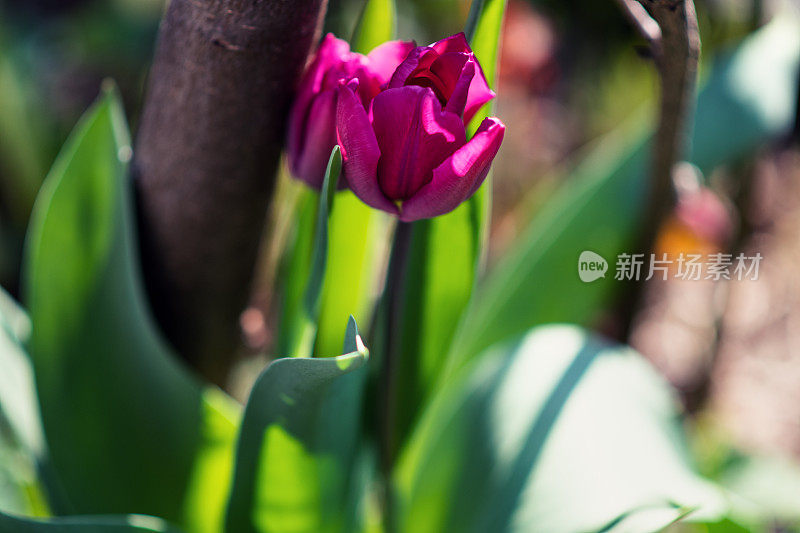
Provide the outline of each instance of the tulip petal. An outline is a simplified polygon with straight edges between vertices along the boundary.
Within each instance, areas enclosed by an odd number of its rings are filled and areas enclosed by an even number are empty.
[[[331,90],[321,92],[314,100],[308,113],[305,125],[305,133],[298,151],[292,154],[290,161],[291,170],[293,175],[317,189],[321,189],[330,154],[337,142],[336,133],[337,93]]]
[[[416,43],[413,41],[401,41],[397,40],[384,43],[373,49],[367,56],[371,70],[380,80],[381,85],[389,82],[393,74],[398,67],[408,56],[410,52],[416,48]]]
[[[458,115],[443,110],[440,102],[431,89],[417,86],[407,86],[383,91],[372,102],[372,124],[380,149],[381,156],[378,166],[378,180],[382,191],[389,198],[400,201],[410,198],[422,187],[431,180],[433,170],[466,142],[465,129],[463,123]]]
[[[341,63],[342,59],[350,53],[349,45],[346,41],[336,38],[332,33],[328,33],[321,42],[314,59],[305,72],[299,86],[299,91],[293,103],[290,113],[288,128],[287,148],[291,158],[298,157],[304,143],[305,129],[304,129],[314,97],[322,88],[323,81],[329,69]]]
[[[467,61],[463,63],[463,66],[456,82],[452,93],[450,96],[445,109],[458,115],[462,116],[464,112],[472,80],[475,74],[475,61],[471,56]],[[439,59],[451,56],[453,54],[448,54]]]
[[[471,56],[463,53],[448,53],[440,56],[433,51],[430,56],[435,58],[427,68],[418,68],[410,74],[405,83],[409,85],[414,85],[431,88],[439,99],[443,106],[447,104],[453,94],[463,70],[466,62],[470,60]],[[460,116],[463,111],[463,106],[454,112]],[[469,79],[466,86],[469,87]]]
[[[405,222],[436,217],[452,211],[476,192],[487,176],[492,162],[496,155],[502,142],[505,130],[504,124],[495,118],[487,118],[483,122],[473,138],[433,171],[433,179],[414,196],[402,204],[400,219]]]
[[[489,87],[487,81],[478,61],[476,61],[477,68],[471,84],[464,112],[464,119],[465,123],[469,122],[484,104],[493,99],[496,95]],[[443,55],[449,53],[466,53],[474,56],[463,32],[462,32],[434,43],[431,47],[437,52]]]
[[[464,32],[460,32],[451,36],[436,42],[430,46],[440,54],[451,53],[472,53],[466,38]]]
[[[342,84],[338,87],[337,124],[337,135],[343,158],[343,175],[353,193],[369,206],[395,214],[399,213],[397,206],[385,196],[378,185],[377,174],[378,163],[381,155],[377,140],[364,107],[353,89],[354,83]]]
[[[389,81],[388,88],[398,88],[405,85],[410,75],[417,70],[427,68],[440,56],[431,47],[416,47],[409,52],[407,56],[397,68]]]
[[[482,106],[493,99],[497,94],[490,89],[480,64],[476,61],[476,71],[471,82],[464,112],[464,120],[466,124],[472,119]]]

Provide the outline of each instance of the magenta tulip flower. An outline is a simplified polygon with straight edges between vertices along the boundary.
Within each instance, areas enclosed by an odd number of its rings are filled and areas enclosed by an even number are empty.
[[[339,83],[337,118],[338,140],[343,154],[343,172],[350,188],[366,204],[396,215],[405,222],[434,217],[450,212],[474,194],[484,181],[503,140],[505,126],[496,118],[485,118],[472,139],[467,142],[465,125],[484,104],[494,97],[472,52],[462,33],[426,47],[418,47],[412,50],[392,75],[387,87],[373,98],[367,110],[361,98],[361,79]]]
[[[317,189],[321,187],[330,154],[337,141],[336,132],[337,89],[339,80],[359,79],[357,97],[366,109],[373,98],[390,79],[397,67],[415,46],[413,42],[392,41],[382,44],[366,55],[351,52],[347,42],[328,34],[323,39],[314,58],[304,74],[298,90],[298,94],[290,111],[288,134],[288,157],[290,170],[294,176]]]

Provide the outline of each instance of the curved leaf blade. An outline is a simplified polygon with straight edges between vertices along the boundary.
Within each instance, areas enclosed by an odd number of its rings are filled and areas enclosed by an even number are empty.
[[[727,509],[720,490],[694,473],[688,460],[675,400],[663,379],[632,349],[612,345],[573,326],[548,326],[535,329],[521,339],[492,348],[440,392],[416,432],[398,470],[398,482],[405,497],[403,532],[549,531],[553,533],[583,531],[657,531],[689,512],[694,519],[715,519]]]
[[[238,408],[233,400],[200,385],[175,359],[159,335],[147,308],[140,276],[127,167],[131,151],[124,116],[116,91],[108,88],[76,128],[56,162],[36,203],[28,235],[25,274],[27,302],[34,326],[30,346],[52,465],[70,502],[53,509],[60,514],[117,514],[142,513],[166,518],[177,523],[192,523],[185,515],[197,509],[192,502],[202,498],[204,513],[217,516],[195,531],[213,531],[220,523],[229,481],[230,464],[215,478],[201,478],[194,474],[233,446]],[[217,429],[212,440],[209,428]]]
[[[277,531],[346,531],[350,518],[347,514],[349,499],[350,479],[355,459],[362,396],[368,352],[358,336],[355,321],[351,318],[346,335],[345,355],[333,358],[298,358],[282,359],[272,362],[256,381],[245,409],[237,451],[235,475],[228,508],[225,530],[236,533]]]
[[[330,219],[336,190],[342,167],[341,151],[337,144],[330,156],[315,212],[307,211],[307,216],[314,215],[316,219],[313,239],[311,243],[311,255],[303,297],[294,316],[289,318],[290,322],[286,326],[290,332],[289,355],[296,357],[311,357],[314,347],[314,343],[318,333],[321,307],[328,263],[330,234]],[[298,249],[299,255],[303,253],[306,247],[302,246]],[[300,276],[302,272],[293,272],[292,276]]]

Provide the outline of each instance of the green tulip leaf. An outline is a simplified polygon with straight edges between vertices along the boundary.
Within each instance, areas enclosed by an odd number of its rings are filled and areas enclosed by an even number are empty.
[[[291,272],[290,276],[303,278],[302,273],[307,272],[301,300],[296,302],[299,286],[293,285],[295,300],[287,300],[292,309],[296,309],[295,314],[285,314],[287,322],[285,326],[289,336],[287,353],[294,357],[308,357],[312,355],[318,330],[319,319],[328,263],[330,232],[330,218],[342,164],[341,150],[335,145],[330,157],[323,182],[321,193],[318,197],[316,209],[312,209],[305,199],[312,198],[304,193],[300,201],[310,208],[299,210],[301,217],[300,229],[306,228],[305,232],[301,231],[297,233],[299,241],[295,244],[297,254],[289,260],[296,262],[299,269]],[[307,231],[311,226],[309,222],[311,216],[315,217],[313,237],[310,241],[304,238],[308,235]],[[308,253],[312,254],[307,261],[303,256]]]
[[[351,41],[354,51],[366,54],[379,45],[394,38],[396,31],[396,6],[394,0],[365,0],[364,6]]]
[[[297,320],[303,313],[304,298],[310,273],[314,244],[316,216],[319,205],[319,198],[315,192],[299,182],[285,182],[276,194],[292,204],[285,214],[287,223],[292,225],[287,239],[286,250],[281,258],[278,276],[280,282],[276,288],[281,299],[280,323],[276,345],[277,353],[292,354],[301,334],[302,321]]]
[[[240,407],[216,388],[204,387],[176,361],[161,337],[148,310],[142,286],[127,165],[131,152],[123,111],[116,90],[108,87],[76,128],[58,158],[36,202],[28,235],[25,271],[27,303],[34,326],[30,346],[51,462],[68,502],[54,507],[56,514],[144,514],[158,516],[187,527],[191,531],[217,531],[221,525],[232,466],[233,446]]]
[[[0,533],[143,533],[147,532],[158,533],[181,533],[160,519],[148,516],[138,515],[132,515],[116,517],[100,516],[59,518],[47,520],[36,520],[11,516],[0,513]]]
[[[419,533],[429,532],[545,531],[549,533],[602,531],[655,532],[683,517],[704,521],[718,520],[728,505],[719,488],[695,474],[688,459],[676,401],[666,383],[647,362],[630,348],[612,345],[574,326],[544,326],[533,330],[518,340],[491,348],[439,391],[416,430],[399,465],[397,480],[402,498],[400,531]]]
[[[448,357],[448,365],[453,370],[495,342],[523,333],[535,325],[551,322],[588,323],[620,286],[613,274],[617,254],[630,251],[636,240],[648,191],[647,172],[650,151],[649,132],[645,124],[638,123],[608,136],[575,169],[568,183],[555,193],[522,234],[513,250],[496,266],[476,293],[456,336]],[[787,131],[794,121],[800,51],[800,25],[795,18],[779,17],[746,40],[713,68],[710,79],[699,97],[691,160],[705,172],[754,150],[763,143]],[[605,278],[584,284],[577,275],[578,256],[585,250],[593,251],[609,261],[609,272]]]
[[[226,525],[227,531],[239,533],[277,531],[320,532],[348,531],[353,517],[347,512],[352,506],[350,494],[361,409],[361,400],[368,354],[358,334],[355,321],[352,317],[348,326],[343,356],[328,358],[293,358],[277,360],[268,366],[255,383],[245,409],[237,450],[234,482],[230,497]]]

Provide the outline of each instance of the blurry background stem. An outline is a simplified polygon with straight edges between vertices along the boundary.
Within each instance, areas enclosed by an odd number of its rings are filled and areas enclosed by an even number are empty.
[[[659,74],[660,86],[660,104],[659,119],[652,156],[652,174],[650,178],[650,193],[638,249],[642,253],[649,253],[652,249],[662,221],[675,205],[675,192],[672,179],[674,166],[685,157],[694,108],[697,72],[700,50],[700,39],[695,8],[692,0],[618,0],[625,13],[642,36],[649,42],[650,50]],[[627,336],[634,310],[643,284],[634,281],[626,295],[621,314],[623,329],[623,338]]]
[[[295,86],[318,34],[327,0],[216,0],[210,1],[172,0],[162,21],[158,45],[150,75],[148,91],[137,142],[134,168],[138,195],[144,274],[150,300],[159,324],[176,349],[208,378],[223,385],[240,341],[239,316],[246,303],[284,135],[285,118]]]

